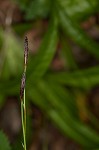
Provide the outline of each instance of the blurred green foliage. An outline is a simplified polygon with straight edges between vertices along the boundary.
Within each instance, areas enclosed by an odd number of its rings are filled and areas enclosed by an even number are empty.
[[[0,150],[11,150],[11,149],[8,139],[5,134],[1,131],[0,132]]]
[[[33,1],[21,0],[17,2],[22,11],[26,20],[49,18],[49,24],[47,32],[45,34],[44,38],[40,47],[38,53],[35,57],[31,56],[29,61],[27,73],[27,80],[26,95],[27,103],[33,102],[35,104],[43,111],[46,116],[50,118],[57,127],[67,136],[73,139],[77,142],[85,149],[95,149],[99,148],[99,136],[94,129],[87,125],[82,122],[79,116],[79,112],[77,104],[76,94],[83,91],[87,92],[92,87],[99,84],[99,66],[89,68],[84,70],[80,70],[71,51],[71,47],[66,40],[65,36],[71,39],[82,48],[87,51],[91,54],[97,59],[99,58],[99,45],[94,40],[90,38],[80,26],[80,22],[86,19],[93,14],[97,13],[99,10],[99,0],[85,0],[81,1],[77,0],[57,0],[53,1],[47,0],[35,0]],[[6,31],[0,30],[0,43],[1,47],[0,54],[0,59],[3,61],[0,64],[0,104],[4,105],[3,104],[3,97],[11,95],[16,95],[19,97],[20,80],[22,71],[23,59],[23,53],[22,40],[14,34],[12,30]],[[54,57],[57,47],[59,41],[61,42],[62,48],[62,52],[65,57],[64,57],[68,63],[68,67],[73,71],[69,72],[65,71],[55,72],[50,70],[50,65]],[[22,34],[31,27],[31,24],[24,24],[26,25],[19,24],[11,28],[17,32],[17,33]],[[90,117],[90,113],[88,113],[89,117],[94,125],[96,120],[95,116]],[[14,149],[21,149],[20,145],[13,148]],[[64,34],[60,33],[60,28]]]

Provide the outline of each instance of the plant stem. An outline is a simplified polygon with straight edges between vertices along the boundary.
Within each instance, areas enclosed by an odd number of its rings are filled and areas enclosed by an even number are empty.
[[[24,91],[24,98],[22,102],[21,100],[21,112],[22,124],[23,134],[24,146],[24,150],[26,150],[26,114],[25,101],[25,88]]]
[[[26,110],[25,95],[25,89],[26,75],[27,62],[28,58],[28,39],[29,38],[25,37],[24,48],[24,70],[21,81],[20,93],[21,107],[21,113],[22,123],[23,135],[23,139],[24,145],[23,143],[24,147],[23,145],[24,150],[26,150]]]

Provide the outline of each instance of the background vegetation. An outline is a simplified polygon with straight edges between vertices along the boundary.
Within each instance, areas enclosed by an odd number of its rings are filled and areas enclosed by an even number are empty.
[[[47,120],[50,120],[52,123],[62,134],[76,142],[79,147],[78,149],[99,149],[99,136],[98,132],[99,128],[99,113],[98,109],[99,103],[99,97],[98,93],[99,89],[99,45],[97,41],[99,40],[99,26],[98,22],[99,2],[98,0],[85,0],[81,1],[77,0],[57,0],[53,1],[49,0],[34,0],[32,1],[22,0],[12,2],[7,12],[1,8],[0,13],[1,26],[0,27],[0,107],[2,112],[7,100],[12,97],[14,97],[20,105],[19,96],[20,82],[23,65],[23,40],[25,35],[27,35],[29,40],[29,46],[30,52],[27,73],[26,93],[27,113],[27,143],[29,147],[34,136],[35,130],[32,125],[33,123],[31,112],[35,106],[40,109],[44,117],[43,126],[46,126]],[[9,149],[17,150],[22,149],[22,134],[20,130],[11,145],[9,141],[2,131],[0,133],[0,150],[11,150]],[[33,34],[37,31],[40,37],[35,37],[37,41],[35,49],[33,48],[35,44]],[[91,17],[93,17],[93,21],[86,24],[81,23],[88,20]],[[89,31],[96,33],[92,38]],[[48,147],[47,141],[44,140],[44,146]],[[15,14],[19,12],[19,17]],[[19,18],[16,21],[15,18]],[[3,129],[1,124],[1,130]]]

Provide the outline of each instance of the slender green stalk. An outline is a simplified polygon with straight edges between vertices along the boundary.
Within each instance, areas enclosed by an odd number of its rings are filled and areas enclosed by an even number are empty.
[[[22,123],[23,135],[23,139],[24,143],[23,146],[24,150],[26,150],[26,111],[25,98],[25,90],[24,88],[24,92],[23,101],[21,98],[21,115]]]
[[[25,130],[25,135],[26,133],[26,109],[25,96],[25,88],[24,90],[24,118]]]
[[[24,144],[23,145],[24,150],[26,150],[26,131],[25,127],[24,114],[24,105],[22,101],[21,104],[21,113],[22,123],[23,135]]]
[[[28,40],[26,36],[25,40],[24,53],[24,70],[21,81],[20,95],[21,105],[21,114],[22,122],[23,136],[23,143],[24,141],[23,146],[24,150],[26,150],[26,104],[25,93],[25,89],[26,75],[26,71],[28,56]]]

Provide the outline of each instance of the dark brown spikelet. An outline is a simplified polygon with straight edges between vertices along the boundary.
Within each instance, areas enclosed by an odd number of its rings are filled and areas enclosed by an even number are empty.
[[[26,79],[26,76],[25,71],[22,76],[21,82],[20,93],[20,99],[23,100],[24,92]]]
[[[24,61],[25,67],[27,65],[28,57],[28,39],[26,35],[24,43]]]

